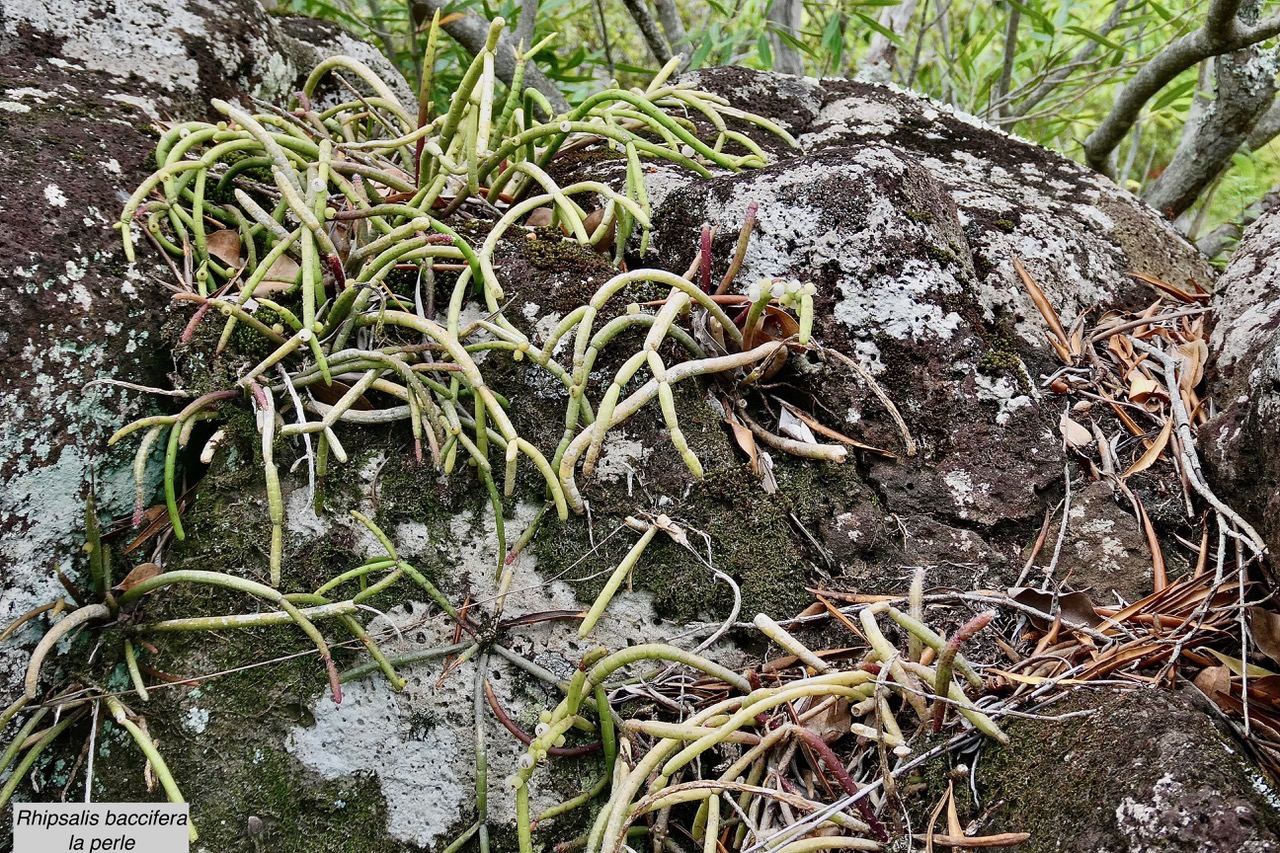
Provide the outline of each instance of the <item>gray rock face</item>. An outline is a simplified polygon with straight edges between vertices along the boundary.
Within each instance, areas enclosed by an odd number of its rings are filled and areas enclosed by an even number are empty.
[[[1018,544],[1001,541],[1000,526],[1040,519],[1047,490],[1062,477],[1064,457],[1057,423],[1063,404],[1041,390],[1041,377],[1061,366],[1046,343],[1045,324],[1013,267],[1015,257],[1026,266],[1066,325],[1091,306],[1134,308],[1154,302],[1154,293],[1127,273],[1141,271],[1186,288],[1213,280],[1213,270],[1167,223],[1125,191],[1065,158],[987,128],[978,121],[911,94],[866,83],[815,81],[721,69],[693,74],[689,81],[775,121],[797,138],[799,152],[755,129],[744,128],[779,160],[768,168],[691,183],[658,170],[651,178],[660,265],[681,271],[691,262],[704,221],[717,229],[713,252],[723,272],[749,204],[758,204],[758,219],[739,280],[791,276],[818,284],[818,333],[825,344],[855,356],[896,401],[922,450],[918,458],[889,461],[867,456],[863,480],[879,499],[871,509],[831,496],[834,523],[822,522],[824,544],[836,554],[849,555],[849,546],[878,541],[883,549],[870,560],[890,559],[875,531],[894,515],[910,531],[895,557],[902,563],[932,565],[952,557],[993,570],[985,581],[1012,580]],[[830,423],[880,447],[901,451],[897,432],[865,385],[826,364],[816,376]],[[1116,576],[1094,573],[1095,582],[1134,593],[1145,585],[1137,553],[1123,567],[1106,557]],[[875,584],[874,575],[856,574],[850,581]]]
[[[1259,853],[1278,849],[1278,804],[1269,785],[1240,759],[1239,744],[1216,728],[1203,698],[1195,691],[1172,694],[1160,691],[1136,690],[1077,696],[1042,711],[1048,716],[1094,708],[1091,715],[1061,722],[1019,721],[1010,724],[1011,745],[990,749],[979,758],[977,772],[987,803],[1003,802],[989,831],[1031,831],[1032,839],[1018,848],[1029,853],[1183,853]]]
[[[1234,495],[1239,510],[1260,530],[1272,554],[1280,553],[1280,257],[1275,250],[1280,243],[1280,211],[1272,211],[1253,223],[1216,287],[1214,305],[1217,321],[1212,338],[1213,350],[1217,353],[1215,394],[1221,409],[1206,429],[1204,462],[1216,488]]]
[[[741,586],[743,615],[763,611],[784,619],[812,602],[804,587],[821,582],[866,592],[901,591],[905,566],[928,565],[931,585],[1002,586],[1016,577],[1067,464],[1058,432],[1059,404],[1040,390],[1040,374],[1056,368],[1035,309],[1012,268],[1022,258],[1067,323],[1090,305],[1143,306],[1151,294],[1124,273],[1135,268],[1181,285],[1212,280],[1211,269],[1149,209],[1076,165],[907,94],[857,83],[821,83],[727,70],[695,76],[697,83],[786,126],[805,149],[800,154],[753,130],[779,162],[760,171],[696,181],[653,168],[656,264],[682,271],[692,258],[703,221],[719,226],[712,251],[722,275],[749,202],[760,210],[741,280],[792,275],[817,285],[817,333],[825,345],[849,354],[894,398],[921,450],[915,457],[821,465],[774,454],[777,492],[766,495],[727,435],[712,385],[677,387],[681,422],[708,475],[693,483],[654,410],[642,410],[611,437],[595,477],[584,483],[599,541],[580,519],[547,520],[519,560],[505,626],[485,626],[520,654],[564,675],[595,646],[710,635],[730,605],[707,560]],[[334,49],[377,60],[341,33],[309,21],[273,21],[248,0],[166,4],[9,1],[0,36],[0,225],[5,323],[0,329],[0,417],[12,426],[0,446],[0,622],[59,594],[49,567],[70,566],[89,471],[95,471],[105,516],[122,516],[132,494],[127,459],[104,450],[106,437],[156,399],[93,379],[165,385],[174,334],[161,282],[170,273],[150,254],[125,267],[112,224],[122,201],[151,169],[151,121],[206,115],[209,97],[283,99],[314,60]],[[145,714],[202,822],[205,850],[249,849],[242,826],[258,827],[270,849],[406,851],[441,847],[473,822],[478,660],[463,663],[447,678],[407,663],[403,693],[376,679],[351,685],[343,705],[323,697],[314,652],[291,626],[203,641],[170,634],[145,658],[159,677],[231,671],[209,687],[158,689]],[[411,462],[400,436],[369,429],[363,455],[328,484],[335,517],[354,507],[376,516],[401,549],[455,601],[494,599],[495,530],[483,494]],[[1108,791],[1104,823],[1136,851],[1195,841],[1166,816],[1190,811],[1231,843],[1265,849],[1273,835],[1243,770],[1200,782],[1188,776],[1159,777]],[[189,540],[168,554],[166,567],[257,573],[270,532],[247,427],[213,463],[187,516]],[[1091,487],[1072,509],[1062,568],[1129,599],[1148,591],[1150,564],[1140,534],[1104,487]],[[497,261],[514,319],[544,333],[613,272],[598,256],[566,246],[550,260],[515,240]],[[902,437],[864,381],[835,364],[796,356],[779,394],[802,400],[830,426],[902,455]],[[286,484],[288,577],[311,590],[380,547],[352,521],[311,515],[300,478]],[[706,559],[658,538],[635,571],[636,594],[619,595],[603,630],[582,642],[555,620],[591,599],[635,538],[614,535],[628,514],[669,511],[706,541]],[[521,433],[545,449],[559,440],[564,389],[529,367],[492,356],[484,367]],[[1116,699],[1118,710],[1170,735],[1150,761],[1163,760],[1210,729],[1201,710],[1150,697]],[[454,627],[424,605],[405,600],[380,615],[389,654],[449,645]],[[556,695],[490,656],[496,699],[527,729]],[[147,619],[244,609],[243,599],[185,591],[148,603]],[[123,760],[97,767],[95,798],[145,799],[142,769]],[[545,786],[540,807],[589,788],[599,768],[585,761]],[[516,766],[522,748],[502,731],[487,747],[492,787]],[[494,794],[489,807],[495,835],[510,843],[512,799]],[[508,510],[511,531],[538,512],[542,484]],[[567,158],[555,168],[608,173],[610,164]],[[1122,737],[1090,745],[1090,755],[1110,758],[1128,743]],[[11,656],[1,674],[7,690],[24,658]],[[611,350],[595,366],[607,378],[620,358]],[[1226,806],[1193,807],[1195,793],[1210,793]],[[1186,766],[1212,768],[1217,751]]]
[[[125,199],[153,169],[154,122],[207,116],[210,98],[285,101],[319,57],[346,51],[375,65],[390,81],[398,78],[385,58],[331,26],[270,18],[255,0],[163,3],[54,0],[7,0],[0,8],[0,128],[0,227],[7,236],[0,243],[0,362],[5,377],[0,392],[0,562],[0,624],[61,593],[53,568],[72,570],[70,557],[79,547],[85,492],[92,476],[107,515],[120,517],[133,499],[129,457],[105,448],[110,433],[154,404],[155,398],[108,382],[116,380],[163,386],[170,364],[158,334],[168,300],[161,282],[170,272],[152,265],[126,266],[114,222]],[[0,657],[0,671],[8,676],[14,663],[7,652]]]

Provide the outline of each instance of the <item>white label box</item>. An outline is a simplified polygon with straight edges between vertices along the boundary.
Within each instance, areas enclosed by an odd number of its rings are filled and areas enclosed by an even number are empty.
[[[14,853],[61,853],[65,851],[82,851],[86,853],[189,853],[189,804],[109,803],[12,803]]]

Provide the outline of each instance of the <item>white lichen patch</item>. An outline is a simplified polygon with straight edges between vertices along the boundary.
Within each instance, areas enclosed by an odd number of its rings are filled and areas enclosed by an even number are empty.
[[[187,730],[196,735],[203,734],[207,728],[211,718],[210,712],[206,709],[195,707],[191,707],[187,711],[183,718],[183,725]]]
[[[315,726],[295,728],[288,738],[285,747],[307,767],[327,779],[338,779],[360,771],[375,774],[387,805],[388,835],[405,842],[429,848],[459,821],[464,806],[475,801],[469,781],[460,778],[461,759],[473,744],[460,740],[458,731],[444,724],[420,731],[413,730],[410,693],[398,694],[383,680],[366,679],[346,686],[342,703],[336,706],[330,696],[319,701],[314,710]],[[461,680],[465,672],[459,671],[453,677]]]
[[[47,201],[51,206],[59,208],[67,206],[67,198],[63,192],[56,184],[50,183],[44,188],[44,195]]]
[[[595,469],[595,476],[603,481],[612,482],[625,478],[631,478],[634,474],[636,463],[646,455],[646,448],[639,439],[631,437],[621,430],[615,429],[608,432],[602,447],[602,452]]]
[[[112,93],[105,95],[106,99],[115,101],[135,107],[153,121],[161,121],[160,113],[156,103],[153,99],[129,93]]]
[[[1008,377],[1003,375],[995,377],[982,373],[976,373],[975,380],[978,401],[997,403],[996,425],[1006,426],[1012,418],[1014,413],[1021,409],[1033,409],[1035,404],[1031,396],[1020,392],[1017,385]]]
[[[975,492],[974,485],[971,475],[963,470],[953,470],[944,475],[943,480],[950,491],[954,503],[958,509],[960,518],[968,518],[969,510],[975,503]]]
[[[882,281],[868,282],[860,277],[841,277],[838,285],[843,298],[833,309],[836,318],[862,334],[882,333],[899,340],[950,339],[963,322],[959,314],[945,310],[935,301],[939,294],[958,291],[959,284],[950,273],[918,259],[909,259],[905,263],[901,274],[888,282]]]
[[[193,91],[198,81],[199,67],[195,58],[188,53],[183,39],[209,35],[204,16],[183,1],[163,4],[91,2],[76,0],[11,0],[6,4],[5,31],[10,37],[17,37],[23,26],[60,40],[63,59],[77,61],[86,69],[105,72],[123,79],[135,74],[151,86],[171,91],[179,87]]]
[[[863,532],[857,525],[857,518],[852,512],[845,512],[837,515],[835,519],[837,530],[843,532],[850,541],[857,542],[864,536]]]
[[[449,842],[445,832],[457,827],[474,809],[475,720],[472,714],[477,661],[473,659],[452,668],[442,680],[440,659],[401,667],[400,672],[410,683],[397,694],[379,672],[345,685],[341,705],[326,697],[314,703],[314,725],[294,728],[285,747],[306,766],[329,780],[366,772],[376,776],[387,805],[389,835],[426,848]],[[445,530],[416,522],[401,524],[392,532],[400,555],[420,568],[444,564],[443,577],[466,579],[473,606],[492,614],[504,590],[502,618],[548,611],[582,609],[571,588],[561,580],[542,575],[528,550],[512,563],[508,580],[499,577],[494,520],[488,510],[451,516]],[[688,629],[656,621],[649,593],[629,593],[623,587],[590,637],[578,640],[575,621],[524,625],[508,642],[522,656],[554,671],[571,672],[587,651],[600,645],[616,650],[638,642],[663,642]],[[390,657],[452,644],[454,623],[421,591],[414,600],[371,620],[369,630]],[[561,695],[491,654],[487,661],[489,681],[502,708],[527,731],[536,727],[538,710],[555,704]],[[490,822],[511,825],[515,817],[513,796],[502,781],[514,771],[525,748],[494,721],[487,708],[482,716],[488,756]],[[538,513],[538,505],[520,503],[506,521],[508,543],[514,540]],[[538,772],[532,783],[534,813],[564,798],[549,786],[545,772]],[[581,563],[561,569],[575,578],[611,569],[588,556]],[[685,638],[670,640],[689,648],[697,641]],[[530,705],[529,696],[545,697]],[[622,529],[614,535],[635,536]]]
[[[892,105],[866,100],[859,97],[846,97],[827,104],[823,107],[814,123],[820,130],[805,134],[798,140],[805,150],[833,140],[841,140],[849,134],[882,137],[891,133],[902,120],[901,112]]]
[[[21,114],[26,113],[31,111],[31,107],[17,102],[9,101],[0,101],[0,109],[8,112]]]

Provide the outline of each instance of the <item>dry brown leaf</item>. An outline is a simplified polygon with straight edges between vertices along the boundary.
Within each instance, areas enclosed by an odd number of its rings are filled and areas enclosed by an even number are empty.
[[[1153,576],[1153,589],[1157,592],[1161,592],[1169,586],[1165,562],[1160,544],[1153,525],[1147,512],[1140,498],[1134,493],[1133,499],[1136,504],[1148,546],[1152,556]]]
[[[1171,434],[1173,419],[1169,418],[1156,438],[1139,459],[1134,462],[1120,477],[1125,479],[1150,467],[1158,460],[1168,443]]]
[[[731,428],[736,442],[740,448],[748,457],[750,461],[752,472],[759,475],[760,469],[759,453],[753,433],[734,415],[731,401],[725,400],[723,404],[724,420]]]
[[[162,573],[162,569],[156,563],[148,562],[140,564],[134,568],[116,585],[115,589],[125,592],[143,582]]]
[[[1082,448],[1088,446],[1093,440],[1093,434],[1089,429],[1072,419],[1064,413],[1060,420],[1060,431],[1067,445],[1073,448]]]
[[[1225,666],[1208,667],[1201,671],[1194,680],[1195,686],[1207,697],[1216,702],[1218,701],[1219,697],[1229,695],[1231,686],[1231,673]]]
[[[877,454],[890,459],[898,459],[897,455],[885,450],[860,442],[824,425],[791,404],[779,400],[784,409],[805,423],[814,431],[828,438],[845,443],[858,449]]]
[[[1273,661],[1280,663],[1280,614],[1255,606],[1248,609],[1252,637],[1258,648]]]
[[[849,700],[842,698],[836,698],[811,717],[803,721],[803,726],[817,735],[826,743],[833,743],[849,733],[852,720]]]
[[[259,298],[266,297],[291,290],[297,282],[300,269],[299,265],[291,258],[287,256],[282,256],[273,263],[264,277],[255,289],[253,295]]]
[[[238,231],[230,229],[222,229],[211,233],[206,237],[206,245],[209,255],[220,261],[227,267],[238,269],[241,265],[241,240]]]
[[[1280,675],[1253,677],[1248,680],[1248,690],[1251,702],[1256,701],[1262,701],[1274,707],[1280,706]]]
[[[1012,264],[1052,334],[1050,342],[1065,362],[1070,363],[1070,340],[1056,312],[1045,293],[1029,274],[1019,259],[1015,257]]]
[[[1190,392],[1203,380],[1204,366],[1208,359],[1208,345],[1202,338],[1178,345],[1177,350],[1182,357],[1183,363],[1180,379],[1180,384],[1184,391]]]
[[[1127,377],[1129,384],[1128,397],[1130,401],[1141,404],[1146,402],[1155,395],[1163,399],[1169,399],[1163,385],[1145,374],[1138,367],[1129,371]]]
[[[146,509],[142,515],[138,526],[142,528],[139,534],[123,549],[123,553],[127,555],[141,547],[149,539],[169,524],[168,510],[166,504],[156,504]]]
[[[1151,285],[1158,290],[1175,298],[1187,303],[1196,304],[1211,300],[1211,294],[1203,292],[1197,283],[1192,280],[1192,284],[1199,292],[1190,292],[1162,280],[1155,276],[1135,271],[1129,271],[1129,275]]]
[[[1080,627],[1096,628],[1105,621],[1098,615],[1091,599],[1084,592],[1073,592],[1058,596],[1056,603],[1062,624],[1069,628]],[[1055,603],[1053,594],[1033,588],[1012,588],[1007,592],[1014,601],[1047,614],[1052,614]],[[1048,631],[1051,625],[1046,619],[1029,615],[1028,617],[1034,626],[1041,631]]]
[[[1143,436],[1146,431],[1136,423],[1122,405],[1110,397],[1105,390],[1099,388],[1099,396],[1103,398],[1111,407],[1117,417],[1129,432],[1132,436]],[[1143,439],[1144,446],[1150,446],[1150,440]]]
[[[334,380],[327,386],[322,383],[314,383],[309,390],[318,402],[331,406],[335,405],[351,390],[351,386],[338,380]],[[351,406],[352,409],[361,410],[372,410],[375,406],[362,394]]]

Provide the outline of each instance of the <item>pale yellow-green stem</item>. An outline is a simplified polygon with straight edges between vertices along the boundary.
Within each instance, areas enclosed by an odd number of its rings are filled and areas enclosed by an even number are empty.
[[[623,581],[633,570],[641,555],[658,530],[658,525],[650,523],[642,535],[616,567],[580,625],[578,633],[579,638],[585,638],[592,631]]]
[[[559,470],[559,482],[566,500],[575,512],[583,512],[585,507],[576,483],[574,472],[577,461],[598,429],[608,429],[623,422],[659,393],[659,382],[651,380],[618,405],[608,423],[597,413],[595,426],[577,436],[566,449],[561,459]],[[751,350],[727,355],[683,362],[668,369],[666,373],[667,382],[672,385],[692,376],[717,373],[744,367],[773,356],[786,345],[780,342],[771,341]]]
[[[148,733],[130,719],[123,705],[112,695],[104,694],[103,698],[115,722],[127,730],[145,756],[170,801],[174,803],[182,803],[186,802],[166,763]],[[199,840],[194,821],[188,823],[189,842],[193,843]]]
[[[76,628],[93,620],[106,618],[112,613],[105,604],[89,604],[72,611],[51,627],[38,643],[32,653],[24,682],[24,695],[27,700],[34,700],[39,692],[39,677],[44,660],[59,640]]]
[[[863,609],[859,615],[864,634],[876,659],[887,665],[895,680],[905,690],[905,698],[922,721],[929,719],[926,700],[918,693],[918,683],[909,673],[903,664],[902,656],[883,634],[875,618],[875,608],[869,607]]]

